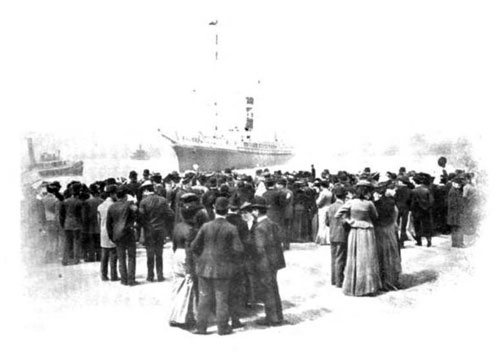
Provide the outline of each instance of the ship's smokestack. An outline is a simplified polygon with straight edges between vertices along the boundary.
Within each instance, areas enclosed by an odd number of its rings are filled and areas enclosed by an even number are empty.
[[[254,115],[253,111],[254,99],[253,97],[246,97],[246,120],[245,131],[250,132],[253,130],[253,123]]]
[[[28,143],[28,152],[29,156],[30,166],[35,166],[36,164],[35,154],[34,153],[33,142],[32,138],[29,138],[27,139]]]

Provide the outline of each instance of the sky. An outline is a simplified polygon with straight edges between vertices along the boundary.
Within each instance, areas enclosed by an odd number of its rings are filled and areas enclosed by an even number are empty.
[[[48,1],[4,3],[3,46],[8,54],[2,76],[6,79],[3,93],[9,118],[22,131],[46,130],[81,135],[112,131],[116,136],[127,137],[140,131],[155,132],[158,127],[168,131],[207,130],[217,124],[222,127],[244,126],[244,97],[255,96],[255,129],[263,135],[278,135],[299,145],[316,145],[335,136],[337,146],[349,145],[353,138],[381,142],[408,137],[417,132],[425,132],[434,137],[482,134],[495,117],[491,105],[498,97],[499,58],[495,39],[496,17],[486,2],[446,1],[356,1],[221,2],[199,1],[170,2],[94,1],[79,2]],[[215,31],[218,35],[219,61],[214,61]],[[218,118],[214,113],[214,102],[218,102]],[[215,27],[207,25],[214,20],[219,21]]]

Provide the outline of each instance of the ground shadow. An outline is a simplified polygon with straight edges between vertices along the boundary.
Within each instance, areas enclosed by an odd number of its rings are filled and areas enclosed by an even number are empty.
[[[439,274],[436,270],[427,269],[423,270],[409,274],[402,274],[400,278],[400,289],[408,289],[420,285],[437,280]]]

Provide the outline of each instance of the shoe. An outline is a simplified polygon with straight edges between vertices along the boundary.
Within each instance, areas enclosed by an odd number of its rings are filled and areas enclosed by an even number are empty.
[[[117,277],[112,277],[110,280],[114,282],[114,281],[118,281],[121,280]]]
[[[121,284],[127,286],[128,284],[128,282],[126,281],[121,281]]]
[[[156,280],[159,282],[161,282],[165,281],[165,278],[164,277],[160,277]]]
[[[109,278],[106,276],[102,276],[101,279],[103,281],[109,281]]]
[[[233,321],[231,325],[233,329],[243,328],[246,325],[244,324],[239,321]]]
[[[149,282],[153,282],[154,280],[154,278],[152,277],[148,277],[146,280]]]
[[[227,328],[220,331],[218,331],[218,335],[227,335],[232,334],[233,331],[232,330],[230,327]]]
[[[202,330],[196,329],[191,333],[199,335],[207,335],[207,331],[206,330]]]
[[[264,318],[265,319],[260,319],[256,321],[257,325],[264,326],[278,326],[282,324],[282,321],[270,321]]]
[[[135,286],[139,284],[135,281],[130,281],[129,283],[128,281],[128,286]]]
[[[427,243],[427,247],[431,247],[432,245],[431,241],[428,241]]]
[[[414,245],[418,246],[422,246],[422,242],[420,241],[416,241],[418,242]]]

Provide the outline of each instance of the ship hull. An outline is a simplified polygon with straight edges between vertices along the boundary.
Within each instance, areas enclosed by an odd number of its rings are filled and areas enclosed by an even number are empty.
[[[293,153],[289,151],[265,152],[247,151],[243,150],[220,148],[215,147],[180,145],[173,145],[173,148],[176,153],[178,159],[180,171],[192,170],[194,165],[198,165],[199,170],[204,171],[221,171],[228,168],[241,169],[281,165],[287,162],[293,157]]]
[[[49,168],[43,169],[39,169],[38,174],[42,177],[46,177],[69,176],[81,176],[83,173],[83,161],[78,161],[71,165],[64,166],[60,167]]]

